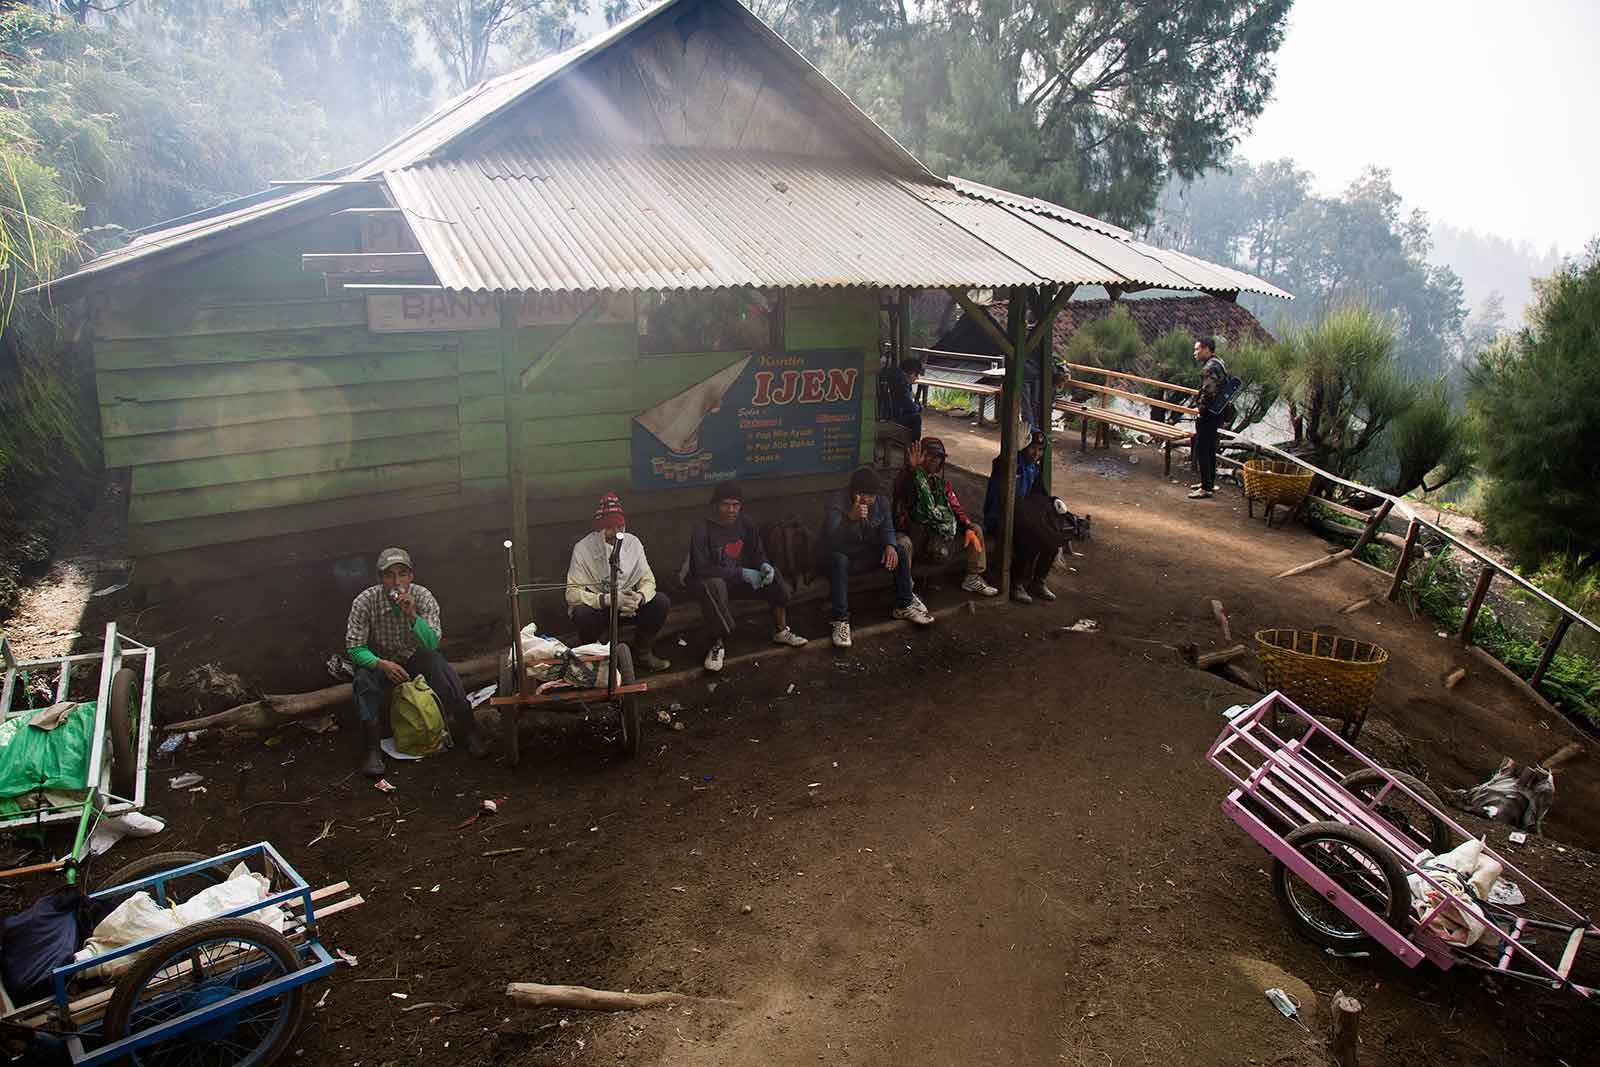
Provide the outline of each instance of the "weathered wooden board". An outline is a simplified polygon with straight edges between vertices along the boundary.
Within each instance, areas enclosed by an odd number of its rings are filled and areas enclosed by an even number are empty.
[[[128,401],[149,402],[202,397],[248,396],[286,391],[423,380],[456,376],[456,361],[451,351],[396,351],[289,361],[265,360],[227,365],[129,371],[109,371],[97,374],[97,385],[102,405]]]
[[[313,359],[397,351],[468,352],[477,353],[476,335],[423,334],[375,336],[363,326],[337,328],[128,340],[96,340],[94,353],[96,366],[101,372],[252,362],[279,359]],[[498,349],[493,352],[494,366],[498,367]]]
[[[447,431],[455,433],[458,422],[458,408],[454,404],[425,408],[408,408],[397,414],[390,410],[303,417],[172,432],[158,432],[105,439],[105,463],[110,468],[228,456],[306,446],[360,442],[364,440]]]
[[[440,291],[367,296],[367,327],[374,333],[450,332],[494,330],[499,324],[499,298],[496,294],[448,292]],[[519,322],[522,327],[570,325],[598,298],[607,304],[595,321],[603,324],[634,323],[633,297],[623,294],[531,293],[524,296]]]
[[[547,475],[537,472],[552,471],[574,473],[591,470],[614,470],[628,465],[630,444],[628,440],[616,440],[530,446],[530,450],[545,466],[537,468],[530,478],[530,484],[540,484]],[[502,440],[500,447],[480,450],[463,450],[461,458],[461,474],[464,479],[507,476],[506,453]]]
[[[191,294],[152,294],[135,306],[97,310],[94,321],[96,339],[132,339],[293,330],[366,325],[365,303],[359,299],[318,299],[218,305],[196,305]]]
[[[461,432],[453,428],[434,432],[418,432],[411,428],[408,420],[391,420],[398,435],[311,445],[138,466],[133,470],[131,486],[134,495],[223,485],[320,472],[392,465],[399,463],[434,460],[456,455],[462,448]]]
[[[397,411],[409,408],[432,407],[458,402],[457,380],[453,378],[397,383],[385,383],[263,394],[244,402],[232,397],[200,398],[146,403],[113,401],[101,407],[102,429],[105,438],[165,431],[198,429],[318,415],[345,414],[374,411]]]
[[[529,419],[523,426],[523,440],[529,447],[539,449],[540,464],[545,463],[543,446],[611,441],[626,441],[631,439],[632,415],[585,415]],[[505,449],[504,424],[480,422],[461,424],[460,438],[462,451]]]
[[[129,506],[129,524],[152,523],[296,505],[353,496],[444,486],[454,489],[460,478],[459,460],[453,454],[448,459],[396,464],[352,470],[325,471],[310,474],[134,496]]]

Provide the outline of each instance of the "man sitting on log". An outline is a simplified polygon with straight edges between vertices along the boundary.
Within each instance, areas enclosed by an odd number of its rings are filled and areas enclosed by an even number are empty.
[[[381,716],[389,690],[421,675],[440,701],[442,711],[458,739],[464,739],[473,758],[482,758],[489,750],[477,730],[461,679],[438,649],[443,635],[440,606],[431,591],[413,581],[412,559],[403,548],[386,548],[376,560],[381,583],[370,587],[354,598],[347,625],[346,647],[355,669],[353,690],[363,734],[363,773],[372,778],[382,778],[385,772],[380,745],[382,733]]]
[[[633,625],[635,632],[634,662],[651,671],[665,671],[671,662],[656,656],[652,647],[670,609],[670,598],[658,588],[640,539],[626,534],[626,518],[615,492],[602,495],[594,517],[594,530],[574,546],[569,565],[565,594],[569,615],[577,627],[580,645],[609,639],[610,606],[610,554],[615,546],[620,546],[619,567],[616,597],[622,625]]]
[[[784,577],[768,558],[757,527],[743,512],[742,490],[736,482],[722,482],[713,490],[710,516],[696,523],[692,530],[685,585],[698,594],[710,644],[703,664],[707,671],[720,672],[725,660],[725,639],[735,628],[731,599],[753,598],[765,601],[772,612],[775,644],[800,648],[808,642],[789,627],[786,613],[791,591]]]
[[[882,497],[880,479],[871,468],[862,467],[853,474],[847,487],[833,494],[826,503],[824,519],[817,539],[818,571],[827,577],[830,586],[832,642],[836,648],[851,647],[847,586],[851,575],[882,569],[892,572],[895,589],[894,618],[929,626],[935,619],[914,592],[911,570],[911,547],[908,539],[896,533],[890,507]]]
[[[967,517],[953,486],[944,474],[947,450],[939,438],[930,436],[911,446],[908,452],[908,464],[897,476],[894,494],[894,514],[897,527],[908,536],[914,556],[926,563],[948,561],[959,551],[964,557],[965,576],[960,587],[964,590],[984,597],[996,596],[999,591],[985,581],[986,554],[982,528]]]

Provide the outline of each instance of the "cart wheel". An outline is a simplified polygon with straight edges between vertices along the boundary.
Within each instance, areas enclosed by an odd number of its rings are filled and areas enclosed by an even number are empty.
[[[137,1062],[142,1065],[214,1064],[262,1067],[275,1061],[292,1041],[305,1011],[304,985],[231,1010],[225,1006],[230,999],[301,968],[295,948],[283,935],[256,921],[234,918],[202,921],[172,933],[141,953],[114,989],[106,1011],[103,1033],[107,1043],[136,1034],[187,1013],[210,1008],[219,1013],[178,1033],[137,1050]]]
[[[198,852],[172,851],[152,854],[130,862],[99,883],[99,889],[115,887],[163,872],[205,861],[211,857]],[[188,899],[201,890],[225,881],[230,873],[227,869],[219,865],[201,870],[163,884],[163,899],[156,902],[162,904],[176,904]]]
[[[1284,840],[1335,882],[1338,886],[1398,930],[1404,928],[1410,912],[1411,894],[1401,863],[1379,839],[1367,831],[1343,823],[1326,821],[1306,824],[1285,835]],[[1296,931],[1315,943],[1346,951],[1365,947],[1372,938],[1352,919],[1279,861],[1274,862],[1272,877],[1275,893]]]
[[[130,668],[122,668],[113,677],[110,688],[108,715],[111,749],[111,789],[117,796],[133,799],[137,772],[134,739],[138,702],[139,673]]]
[[[1437,855],[1447,852],[1454,845],[1453,834],[1444,818],[1397,791],[1391,789],[1372,811],[1404,836],[1417,843],[1418,849],[1427,848]],[[1382,770],[1364,768],[1344,777],[1340,785],[1367,804],[1383,788],[1385,781]],[[1389,770],[1390,776],[1417,794],[1434,809],[1442,809],[1443,803],[1433,790],[1414,776],[1399,771]]]
[[[626,758],[634,758],[640,750],[642,730],[641,717],[636,694],[625,694],[617,700],[621,729],[620,745]],[[623,685],[631,685],[636,680],[630,648],[626,645],[619,645],[616,653],[617,669]]]

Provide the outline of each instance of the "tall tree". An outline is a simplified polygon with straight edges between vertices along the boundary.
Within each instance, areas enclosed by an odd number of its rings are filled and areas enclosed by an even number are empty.
[[[418,15],[441,53],[455,89],[465,89],[480,82],[490,72],[496,48],[515,45],[515,62],[524,63],[569,45],[573,38],[573,18],[587,10],[586,0],[419,0]]]

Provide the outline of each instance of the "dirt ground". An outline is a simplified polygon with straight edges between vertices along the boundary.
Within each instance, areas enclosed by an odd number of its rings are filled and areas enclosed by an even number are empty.
[[[327,921],[324,938],[360,961],[338,971],[299,1035],[304,1062],[382,1067],[393,1064],[812,1063],[1323,1064],[1328,998],[1340,988],[1362,1000],[1363,1063],[1596,1064],[1594,1010],[1573,996],[1378,958],[1338,959],[1293,936],[1275,904],[1265,855],[1219,812],[1224,780],[1204,759],[1226,708],[1252,694],[1180,663],[1172,646],[1223,647],[1208,601],[1221,599],[1236,638],[1277,625],[1332,630],[1381,643],[1392,656],[1361,744],[1442,789],[1482,780],[1503,755],[1535,760],[1573,737],[1401,607],[1339,608],[1385,590],[1381,576],[1349,563],[1290,580],[1270,576],[1324,551],[1317,537],[1248,520],[1238,492],[1187,502],[1185,471],[1165,479],[1154,449],[1077,453],[1074,440],[1057,455],[1056,492],[1093,521],[1094,537],[1051,578],[1059,602],[952,613],[926,632],[892,627],[839,656],[819,646],[826,632],[818,606],[796,610],[795,626],[818,640],[800,655],[775,654],[652,696],[640,758],[620,760],[608,724],[566,720],[526,725],[519,768],[449,755],[395,768],[391,796],[353,775],[350,733],[205,736],[153,761],[150,810],[170,820],[162,836],[117,847],[116,864],[148,851],[272,841],[316,883],[348,878],[368,903]],[[1545,835],[1509,852],[1581,912],[1600,913],[1600,785],[1591,756],[1564,769]],[[502,993],[508,981],[575,983],[611,989],[671,989],[724,1001],[612,1016],[519,1007]],[[996,444],[961,420],[931,419],[959,464],[986,472]],[[166,662],[178,674],[206,660],[209,604],[196,603]],[[1309,1031],[1278,1015],[1261,991],[1277,985],[1298,997]],[[47,882],[0,886],[0,904],[15,911]],[[206,775],[206,793],[172,792],[166,779],[180,770]],[[486,797],[509,797],[499,815],[453,830]],[[888,616],[879,594],[855,605],[858,628]],[[731,651],[761,650],[764,630],[753,620]],[[926,596],[935,607],[960,601],[953,582]],[[1468,681],[1446,693],[1441,678],[1467,664]],[[1099,633],[1059,633],[1081,617],[1097,620]],[[161,630],[181,622],[164,607],[145,622]],[[981,482],[962,478],[963,500],[981,504]],[[662,651],[691,663],[699,651],[670,643]]]

